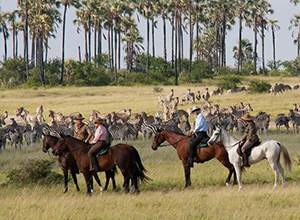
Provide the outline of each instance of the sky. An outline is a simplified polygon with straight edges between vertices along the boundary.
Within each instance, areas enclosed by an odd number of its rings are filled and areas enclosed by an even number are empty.
[[[291,60],[295,58],[297,54],[297,50],[296,46],[293,42],[292,34],[292,30],[289,30],[290,20],[293,16],[299,12],[299,6],[296,6],[288,0],[268,0],[274,10],[274,14],[266,16],[270,19],[275,19],[279,20],[279,25],[281,29],[275,33],[276,41],[276,60]],[[78,46],[80,46],[82,52],[81,57],[84,58],[84,38],[83,31],[77,33],[77,27],[72,23],[75,18],[75,8],[69,8],[67,12],[66,47],[65,57],[77,60],[79,59],[78,50]],[[227,51],[226,50],[227,65],[234,66],[235,61],[233,58],[232,48],[237,45],[238,35],[238,25],[236,24],[232,30],[228,31],[226,39]],[[48,40],[50,48],[49,53],[49,58],[61,57],[62,33],[62,24],[60,24],[56,34],[56,38]],[[155,44],[156,56],[160,56],[163,57],[163,46],[162,21],[158,18],[158,26],[155,32]],[[272,60],[272,52],[273,54],[271,31],[265,33],[266,37],[265,42],[265,57],[266,61]],[[16,4],[17,0],[0,0],[1,11],[11,11],[17,9]],[[140,23],[137,24],[140,31],[141,36],[144,37],[144,47],[146,50],[146,21],[140,16]],[[248,38],[253,45],[254,39],[253,31],[246,27],[243,27],[243,38]],[[170,57],[171,51],[171,28],[168,24],[167,29],[167,46],[168,54]],[[184,55],[187,59],[189,56],[189,39],[187,35],[184,35]],[[4,50],[3,37],[1,33],[0,38],[0,60],[3,60]],[[22,53],[23,49],[22,38],[22,34],[19,34],[19,53]],[[8,42],[8,56],[12,56],[12,49],[11,36]],[[258,49],[259,57],[261,57],[261,42],[259,38]],[[104,40],[103,47],[104,52],[107,51],[107,42]],[[125,62],[122,63],[122,68],[125,68]],[[150,42],[150,52],[153,50]],[[62,7],[60,10],[62,15]],[[169,56],[167,60],[171,60]]]

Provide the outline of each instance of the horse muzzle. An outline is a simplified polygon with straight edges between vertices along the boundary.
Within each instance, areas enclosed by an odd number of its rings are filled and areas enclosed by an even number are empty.
[[[158,146],[156,145],[152,145],[151,147],[155,152],[158,148]]]
[[[58,156],[62,155],[62,152],[58,151],[52,151],[53,155]]]

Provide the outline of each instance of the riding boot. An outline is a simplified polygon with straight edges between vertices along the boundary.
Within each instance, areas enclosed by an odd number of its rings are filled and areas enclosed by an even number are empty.
[[[90,169],[90,171],[93,171],[98,172],[99,170],[99,168],[96,156],[95,155],[91,155],[90,158],[92,166]]]
[[[194,150],[192,146],[190,146],[190,152],[187,163],[185,166],[188,167],[193,168],[194,167],[193,164],[194,160],[193,162],[194,154]]]
[[[246,167],[250,167],[248,159],[248,157],[244,151],[243,156],[243,166]]]

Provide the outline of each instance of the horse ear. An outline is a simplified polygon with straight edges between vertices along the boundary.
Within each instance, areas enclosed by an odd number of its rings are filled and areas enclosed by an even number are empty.
[[[158,127],[156,131],[157,132],[161,132],[162,131],[160,127]]]

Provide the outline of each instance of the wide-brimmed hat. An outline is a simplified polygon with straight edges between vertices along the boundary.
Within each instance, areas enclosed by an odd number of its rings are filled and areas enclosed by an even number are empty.
[[[75,120],[83,120],[86,119],[82,117],[82,114],[78,114],[75,118]]]
[[[194,106],[191,111],[192,112],[194,112],[198,110],[201,110],[200,107],[196,106]]]
[[[248,121],[252,121],[252,119],[249,113],[247,113],[243,115],[242,118],[243,120]]]
[[[98,117],[99,118],[94,119],[94,123],[98,123],[103,124],[104,120],[103,122],[103,119]]]

